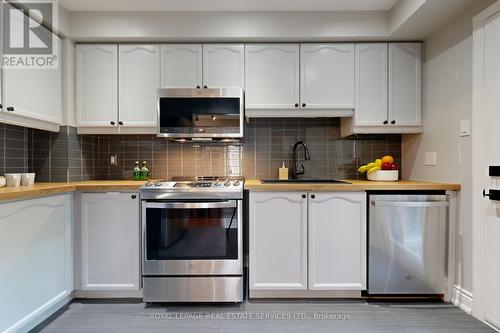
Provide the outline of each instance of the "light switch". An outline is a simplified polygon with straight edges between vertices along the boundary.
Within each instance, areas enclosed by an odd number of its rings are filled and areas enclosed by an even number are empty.
[[[111,165],[116,166],[117,164],[117,155],[111,155],[110,162]]]
[[[463,137],[470,136],[471,134],[470,119],[465,119],[460,121],[460,136]]]
[[[437,153],[435,152],[425,152],[425,165],[428,166],[436,166],[437,164]]]

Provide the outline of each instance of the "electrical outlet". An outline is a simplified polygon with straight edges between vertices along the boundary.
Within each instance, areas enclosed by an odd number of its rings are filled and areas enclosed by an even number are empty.
[[[118,162],[117,157],[117,155],[111,155],[110,162],[111,165],[116,166]]]
[[[437,164],[437,153],[435,152],[425,152],[425,166],[436,166]]]
[[[460,121],[460,136],[463,137],[470,136],[471,134],[471,132],[470,119],[465,119]]]

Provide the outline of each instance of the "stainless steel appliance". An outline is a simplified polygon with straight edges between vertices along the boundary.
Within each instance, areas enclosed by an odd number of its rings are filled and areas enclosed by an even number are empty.
[[[243,302],[243,246],[242,242],[243,196],[243,179],[215,179],[211,178],[197,179],[176,178],[171,181],[150,181],[141,188],[142,220],[142,256],[143,298],[145,302]]]
[[[244,94],[242,89],[238,87],[233,88],[205,89],[186,89],[172,88],[158,89],[157,94],[158,120],[158,136],[180,140],[210,140],[215,139],[222,140],[241,139],[244,135]]]
[[[400,294],[404,295],[421,294],[444,294],[447,274],[447,259],[448,209],[449,203],[446,195],[436,194],[427,195],[423,194],[369,194],[369,239],[368,290],[369,294]]]

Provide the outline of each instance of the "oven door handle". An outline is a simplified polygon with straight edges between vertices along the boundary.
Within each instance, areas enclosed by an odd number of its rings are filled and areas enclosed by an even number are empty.
[[[230,208],[237,208],[237,200],[228,200],[230,201],[214,202],[146,202],[145,205],[146,208],[171,209],[195,209]]]

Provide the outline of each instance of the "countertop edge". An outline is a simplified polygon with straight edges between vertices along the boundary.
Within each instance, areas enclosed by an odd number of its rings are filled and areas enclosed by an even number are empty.
[[[86,181],[81,182],[59,183],[35,183],[35,185],[27,187],[5,188],[0,189],[0,202],[28,199],[47,196],[74,192],[79,191],[93,191],[97,192],[114,191],[138,191],[144,182],[122,181]]]
[[[461,184],[415,181],[403,181],[391,183],[360,181],[351,181],[351,184],[264,184],[259,180],[251,179],[245,182],[244,189],[250,191],[358,191],[381,190],[447,190],[460,191]],[[126,181],[84,181],[80,182],[60,183],[37,183],[33,186],[29,187],[7,188],[0,189],[0,202],[19,200],[80,191],[93,191],[97,192],[114,191],[138,191],[144,182]]]
[[[348,180],[352,184],[329,184],[325,183],[321,184],[305,183],[271,183],[265,184],[258,180],[249,180],[245,182],[245,190],[254,191],[359,191],[382,190],[444,190],[461,191],[461,185],[454,183],[445,183],[421,181],[380,182]]]

